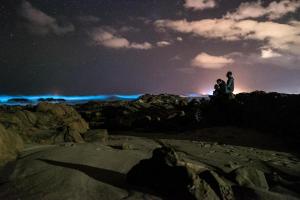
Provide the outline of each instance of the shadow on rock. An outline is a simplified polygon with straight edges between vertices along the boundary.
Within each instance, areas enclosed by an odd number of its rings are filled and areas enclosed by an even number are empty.
[[[86,165],[70,163],[45,159],[37,159],[51,165],[58,166],[71,169],[74,169],[84,173],[90,177],[104,183],[110,184],[110,185],[124,189],[128,189],[128,188],[126,184],[126,175],[118,172],[106,169],[98,168]]]

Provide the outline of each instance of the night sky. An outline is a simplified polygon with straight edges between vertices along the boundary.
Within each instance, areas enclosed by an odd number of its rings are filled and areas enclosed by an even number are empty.
[[[237,92],[259,90],[293,93],[300,93],[300,0],[265,1],[219,0],[25,0],[0,0],[0,94],[53,94],[76,95],[160,93],[190,94],[195,93],[210,93],[217,78],[225,78],[225,72],[232,69],[236,82]]]

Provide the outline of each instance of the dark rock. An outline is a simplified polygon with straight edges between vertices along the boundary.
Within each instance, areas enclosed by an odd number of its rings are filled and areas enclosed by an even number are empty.
[[[263,189],[268,190],[269,188],[267,181],[263,172],[257,169],[249,167],[240,167],[232,172],[232,174],[238,185],[247,187],[252,188],[259,188]]]
[[[16,133],[12,132],[8,130],[0,123],[0,166],[4,165],[7,162],[16,158],[17,154],[23,149],[23,141],[21,137]]]
[[[67,100],[60,98],[40,98],[39,97],[38,102],[64,102]]]
[[[218,196],[220,199],[229,200],[235,199],[234,196],[234,195],[230,182],[220,176],[215,172],[211,170],[207,170],[199,174],[200,179],[205,180],[211,187]]]
[[[152,158],[141,161],[128,172],[127,177],[127,182],[134,186],[147,188],[159,193],[169,199],[220,199],[220,198],[205,179],[200,178],[195,168],[179,160],[178,155],[170,148],[165,146],[154,150]],[[222,182],[218,176],[212,173],[209,179],[214,179],[219,188],[219,193],[229,197],[232,194],[229,186]],[[207,178],[203,173],[203,177]]]
[[[121,148],[123,149],[121,150],[134,150],[135,149],[133,145],[128,143],[123,143]]]
[[[124,130],[141,129],[149,131],[166,130],[182,130],[203,127],[228,126],[236,126],[244,128],[256,129],[273,134],[278,134],[285,133],[285,135],[298,136],[298,123],[300,120],[300,95],[289,95],[277,93],[268,93],[260,91],[256,91],[251,93],[241,93],[236,95],[234,99],[217,99],[213,100],[201,99],[202,100],[194,99],[190,100],[181,96],[164,94],[156,95],[145,94],[135,101],[92,102],[81,105],[74,106],[92,128],[99,129],[98,128]]]
[[[32,102],[28,99],[24,98],[12,98],[10,99],[6,102],[13,103],[27,103]]]
[[[95,130],[91,130],[84,134],[83,136],[85,141],[88,142],[99,142],[104,143],[108,142],[109,138],[109,135],[107,130],[105,129],[97,129]]]

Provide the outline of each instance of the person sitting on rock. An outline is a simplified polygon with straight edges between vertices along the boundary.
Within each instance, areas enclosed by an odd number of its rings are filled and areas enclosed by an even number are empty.
[[[221,79],[217,79],[215,86],[214,84],[214,89],[213,96],[217,97],[224,96],[226,93],[226,85],[225,81],[224,81]]]
[[[226,85],[225,81],[221,79],[217,79],[217,83],[219,87],[219,93],[220,95],[224,95],[226,92]]]
[[[219,96],[220,94],[220,86],[217,84],[215,84],[214,87],[213,96]]]

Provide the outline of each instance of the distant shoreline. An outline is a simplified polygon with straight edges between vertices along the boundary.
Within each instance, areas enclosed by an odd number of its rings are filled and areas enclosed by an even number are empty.
[[[42,95],[28,96],[24,95],[12,96],[1,96],[0,94],[0,105],[12,105],[10,106],[19,105],[35,105],[41,102],[63,103],[70,104],[81,104],[86,103],[90,101],[131,101],[136,100],[144,94],[137,94],[135,95],[106,95],[84,96],[71,96],[49,95]],[[180,96],[193,99],[202,98],[206,98],[209,96],[207,95],[198,95],[200,96],[192,95],[182,95]]]

